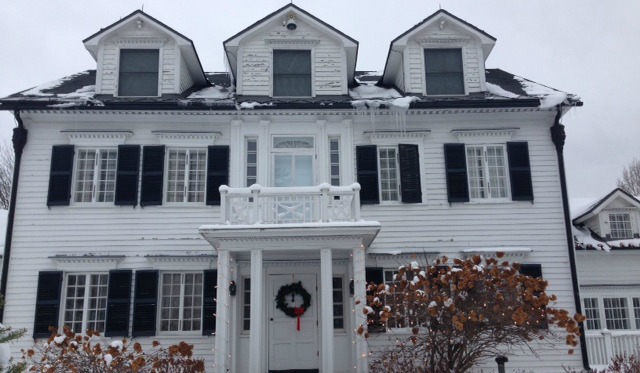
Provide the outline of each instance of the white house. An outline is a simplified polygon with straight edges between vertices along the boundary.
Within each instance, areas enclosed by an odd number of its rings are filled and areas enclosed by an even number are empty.
[[[588,318],[585,324],[589,362],[594,366],[608,365],[613,356],[624,353],[628,355],[637,354],[640,342],[640,200],[620,189],[616,189],[601,198],[579,199],[571,199],[574,235],[576,244],[576,256],[584,313]]]
[[[579,98],[498,69],[486,69],[485,62],[497,40],[491,35],[441,9],[393,40],[382,73],[356,72],[358,42],[297,6],[290,3],[229,38],[223,45],[230,72],[205,74],[191,39],[139,10],[83,40],[96,62],[96,68],[0,99],[0,109],[15,113],[18,187],[11,205],[2,287],[8,298],[2,322],[30,331],[21,348],[46,335],[49,325],[70,325],[76,330],[97,329],[112,337],[130,336],[144,343],[188,341],[214,372],[367,372],[368,353],[407,330],[392,329],[364,340],[353,332],[364,321],[365,281],[390,282],[400,263],[500,251],[547,279],[560,307],[576,312],[580,307],[562,157],[564,130],[559,120],[571,107],[583,105]],[[539,357],[521,350],[509,351],[509,369],[561,373],[563,366],[583,367],[584,353],[568,354],[564,341],[536,346]],[[492,360],[476,369],[488,373],[497,367]],[[289,302],[279,309],[277,299]]]

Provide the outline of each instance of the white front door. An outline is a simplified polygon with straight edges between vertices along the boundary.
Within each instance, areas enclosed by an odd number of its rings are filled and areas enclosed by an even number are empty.
[[[270,290],[268,296],[270,300],[268,329],[269,337],[269,371],[304,369],[319,369],[318,330],[318,300],[316,288],[316,274],[301,274],[293,276],[289,275],[270,275],[268,285]],[[302,286],[311,296],[310,306],[300,318],[300,331],[297,330],[297,319],[287,316],[284,312],[277,308],[275,300],[279,290],[283,286],[298,282],[302,282]],[[303,303],[302,296],[298,295],[292,298],[289,294],[286,300],[289,307],[300,307]]]

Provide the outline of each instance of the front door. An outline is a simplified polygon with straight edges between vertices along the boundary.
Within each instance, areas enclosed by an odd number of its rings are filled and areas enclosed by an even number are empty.
[[[319,366],[318,333],[318,318],[317,314],[318,302],[316,287],[316,274],[300,274],[294,276],[290,275],[269,275],[269,299],[270,304],[268,308],[269,316],[268,328],[269,338],[269,372],[288,371],[317,371]],[[281,287],[301,281],[303,287],[311,296],[310,306],[300,318],[300,330],[297,330],[297,318],[288,316],[276,306],[276,297]],[[286,301],[287,306],[295,308],[303,305],[303,298],[299,295],[288,295]]]

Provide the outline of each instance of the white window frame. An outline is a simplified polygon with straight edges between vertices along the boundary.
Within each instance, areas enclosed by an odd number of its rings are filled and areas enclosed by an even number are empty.
[[[400,175],[399,152],[398,146],[390,146],[384,145],[382,146],[377,146],[378,174],[378,181],[380,204],[393,204],[401,202]],[[383,171],[382,164],[382,152],[384,151],[388,153],[392,149],[395,153],[394,167],[395,171],[395,199],[385,199],[385,193],[389,194],[394,193],[393,185],[385,191],[383,189],[383,179],[385,179],[385,172],[388,174],[391,167],[384,168],[388,171]],[[388,178],[389,184],[392,184],[392,179]]]
[[[245,186],[249,187],[254,184],[258,183],[258,159],[259,155],[258,140],[256,137],[246,137],[245,140]],[[254,175],[250,176],[249,173],[250,166],[254,169]],[[250,150],[250,144],[253,144],[254,150]],[[255,161],[251,161],[252,156],[255,157]]]
[[[510,201],[510,191],[509,168],[506,144],[465,144],[465,154],[467,169],[467,176],[470,201]],[[491,192],[495,187],[491,185],[490,169],[492,166],[488,161],[488,154],[487,149],[492,147],[499,148],[502,150],[502,161],[503,175],[498,177],[503,178],[503,184],[499,189],[504,189],[504,196],[492,197]],[[478,188],[472,184],[472,179],[471,164],[469,152],[472,149],[481,149],[483,154],[479,157],[482,163],[478,169],[481,169],[483,175],[482,177],[483,183],[479,189],[484,193],[484,197],[474,197],[473,190]]]
[[[312,165],[311,169],[313,173],[313,180],[311,186],[317,185],[318,174],[317,169],[317,136],[308,134],[296,135],[298,136],[288,135],[272,135],[270,144],[271,150],[271,165],[270,174],[271,178],[269,186],[275,186],[276,174],[275,166],[276,164],[275,157],[279,155],[290,155],[294,157],[305,156],[310,156],[312,161]],[[281,138],[289,138],[291,139],[304,138],[312,140],[312,148],[279,148],[275,146],[275,140]]]
[[[588,328],[588,330],[600,330],[605,329],[621,331],[640,330],[640,296],[635,289],[632,294],[627,291],[621,292],[614,290],[607,290],[607,293],[600,292],[599,294],[594,294],[590,292],[582,297],[582,304],[586,305],[585,299],[597,299],[597,312],[600,329],[594,329]],[[620,307],[616,307],[615,310],[605,307],[605,300],[612,300],[617,301],[622,299],[625,304]],[[607,312],[611,317],[611,312],[616,313],[614,318],[608,317]],[[626,329],[619,327],[627,325]],[[615,329],[610,327],[615,325]]]
[[[341,144],[340,137],[334,136],[330,136],[328,140],[328,153],[329,175],[329,181],[332,186],[341,186]],[[334,162],[332,158],[335,154],[338,162]],[[337,148],[333,149],[334,143]]]
[[[583,297],[583,303],[585,316],[587,316],[586,325],[587,330],[600,330],[602,327],[602,319],[600,313],[600,306],[601,300],[597,297]],[[589,299],[590,304],[587,303]],[[592,314],[593,316],[589,315]]]
[[[76,154],[74,158],[73,187],[73,197],[72,199],[74,204],[87,204],[92,203],[103,204],[114,203],[115,199],[115,193],[117,178],[117,169],[118,149],[115,147],[80,147],[75,150]],[[80,171],[81,154],[92,151],[96,153],[93,162],[93,169],[92,167],[93,176],[90,180],[86,179],[82,181],[79,178]],[[115,159],[107,159],[108,164],[114,167],[106,169],[107,175],[107,179],[101,179],[102,171],[103,152],[108,152],[108,154],[115,154]],[[111,191],[99,191],[102,182],[113,186]],[[83,197],[89,192],[91,196],[91,200],[85,201],[77,199],[80,192]],[[111,197],[99,202],[99,197],[103,194]],[[86,188],[79,189],[79,183],[84,182]],[[89,167],[82,171],[90,171]],[[88,191],[86,186],[90,186]]]
[[[161,97],[162,93],[162,86],[163,82],[162,80],[163,68],[164,42],[161,40],[152,40],[154,39],[136,41],[124,39],[116,39],[116,43],[120,44],[117,53],[117,71],[115,72],[116,80],[113,90],[113,97]],[[157,95],[153,96],[119,96],[120,74],[120,66],[121,50],[125,50],[127,49],[149,49],[158,50],[159,57],[158,64],[158,78]],[[103,83],[101,74],[99,74],[100,82],[100,89],[102,90]],[[147,44],[141,46],[140,41],[141,41]]]
[[[172,147],[167,149],[165,157],[164,196],[164,201],[169,204],[205,204],[206,195],[207,160],[208,156],[206,148],[194,148]],[[170,180],[171,155],[174,154],[180,154],[181,152],[185,152],[184,169],[175,172],[183,171],[184,175],[182,181],[176,178],[176,182],[183,182],[182,200],[169,201],[170,193],[176,193],[178,198],[180,192],[176,190],[170,190],[170,183],[174,182]],[[197,171],[202,173],[201,177],[202,190],[190,191],[189,186],[192,181],[190,177],[191,166],[190,161],[192,153],[203,153],[204,155],[203,169]],[[200,196],[196,200],[190,201],[189,196],[194,195]],[[201,183],[196,180],[195,182]]]
[[[75,332],[84,334],[92,326],[92,330],[96,330],[95,323],[102,323],[102,329],[96,331],[104,332],[106,325],[106,316],[108,296],[108,284],[109,276],[107,272],[71,272],[64,275],[64,284],[60,316],[60,325],[69,325]],[[70,276],[76,277],[76,288],[78,278],[85,277],[83,296],[74,296],[73,299],[69,299],[69,290]],[[69,310],[66,304],[74,299],[82,299],[83,303],[80,320],[73,318],[68,321],[66,314]],[[97,299],[99,303],[102,301],[104,307],[90,308],[91,299]],[[103,318],[89,318],[92,311],[102,312],[104,316]],[[101,278],[105,278],[105,283],[94,284],[92,280],[96,275],[99,282]],[[81,326],[79,331],[73,329],[73,325],[69,322],[77,323],[79,320]],[[95,287],[98,291],[98,296],[92,298],[92,291]],[[74,308],[74,312],[81,311]]]
[[[159,334],[200,334],[203,326],[203,316],[202,318],[203,300],[204,275],[202,272],[184,271],[164,271],[160,273],[158,304],[157,330]],[[177,330],[163,330],[163,321],[168,320],[169,324],[173,319],[167,319],[163,318],[163,310],[168,308],[164,306],[165,286],[165,275],[176,276],[180,276],[179,293],[178,318],[177,317],[178,326]],[[190,320],[199,322],[199,329],[183,330],[183,325],[186,320],[184,315],[185,311],[185,291],[186,285],[185,276],[192,275],[194,276],[194,289],[198,284],[195,280],[200,275],[200,291],[190,295],[195,299],[200,298],[200,304],[196,306],[192,305],[190,306],[193,311],[199,310],[199,317],[191,317]]]
[[[469,94],[467,79],[467,70],[465,66],[465,62],[466,48],[462,45],[458,43],[451,43],[450,41],[443,45],[431,44],[427,42],[420,42],[423,48],[422,50],[421,57],[423,72],[424,85],[422,95],[435,97],[442,96],[463,96]],[[427,50],[435,50],[439,49],[461,49],[463,89],[464,93],[448,94],[429,94],[427,90],[427,83],[426,78],[427,74],[426,69],[426,63],[425,54]]]
[[[290,44],[283,40],[277,39],[279,40],[266,40],[267,43],[272,44],[270,51],[271,60],[270,69],[270,78],[272,82],[270,86],[270,97],[285,98],[295,98],[316,97],[315,84],[315,46],[309,46],[306,47],[301,45],[308,44],[314,45],[319,43],[319,40],[315,40],[309,39],[310,40],[291,41]],[[274,50],[296,50],[309,51],[311,59],[311,96],[274,96]]]
[[[631,214],[623,212],[611,212],[608,214],[609,228],[609,232],[611,239],[621,240],[633,238],[634,231],[632,223]],[[628,233],[623,236],[621,236],[620,233]],[[622,217],[622,220],[616,220],[621,217]],[[618,226],[622,226],[621,230]],[[617,227],[614,229],[614,225]],[[614,231],[617,233],[614,235]]]

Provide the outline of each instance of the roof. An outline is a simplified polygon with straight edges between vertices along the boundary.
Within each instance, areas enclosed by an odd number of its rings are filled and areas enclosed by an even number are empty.
[[[205,86],[196,86],[181,95],[164,95],[160,97],[115,97],[108,95],[95,95],[96,70],[88,70],[47,83],[0,99],[0,110],[66,109],[70,108],[85,109],[133,110],[140,109],[169,110],[235,110],[274,109],[317,109],[321,110],[371,107],[382,108],[392,108],[401,104],[409,108],[475,108],[526,107],[546,109],[560,103],[572,106],[582,106],[579,97],[545,86],[499,69],[486,69],[488,91],[465,96],[404,96],[394,88],[381,87],[377,83],[381,77],[381,72],[359,71],[355,72],[355,79],[358,85],[349,90],[349,95],[327,96],[319,96],[312,98],[282,98],[237,96],[229,74],[224,72],[204,73],[209,84]]]
[[[640,209],[640,200],[639,200],[627,192],[619,188],[616,188],[602,198],[593,199],[589,204],[589,201],[585,199],[581,200],[571,200],[569,204],[576,203],[576,208],[572,207],[571,215],[573,224],[576,225],[581,223],[593,216],[597,214],[609,205],[612,201],[618,197],[622,197],[623,198]]]

